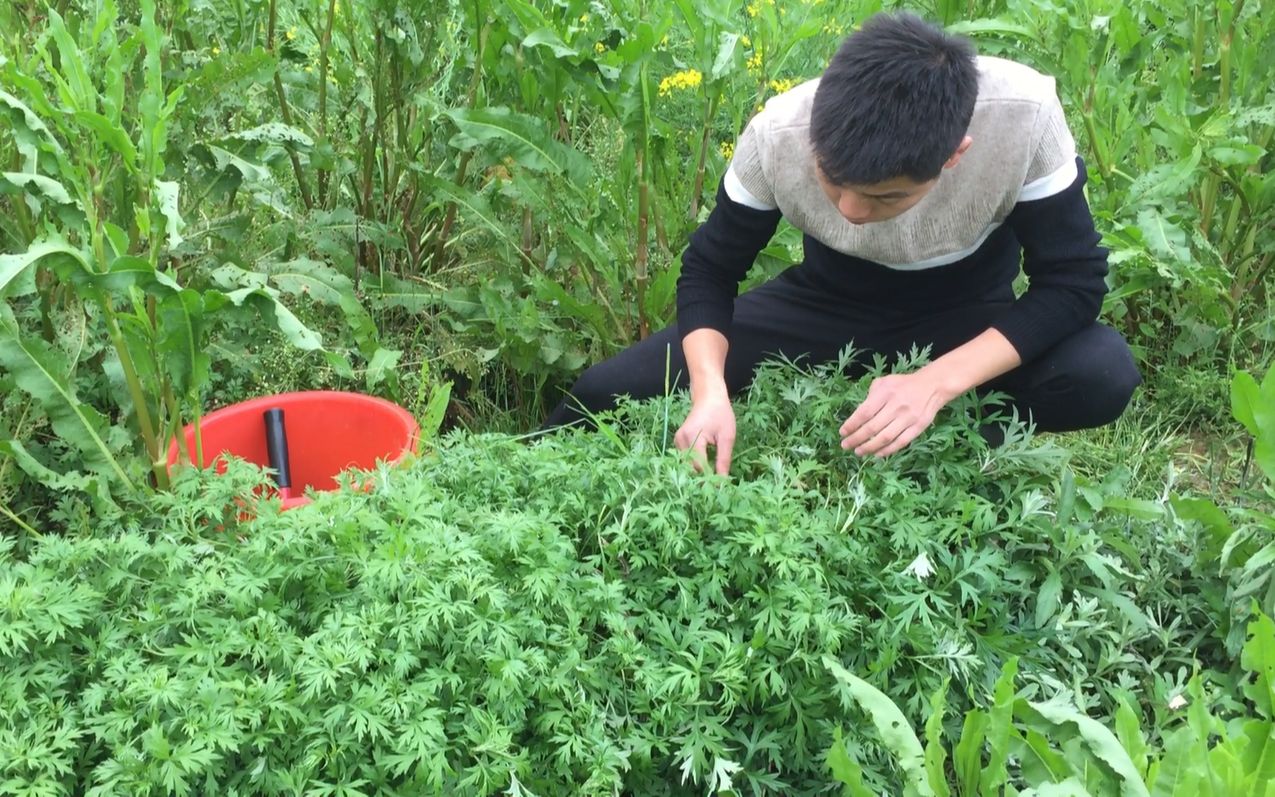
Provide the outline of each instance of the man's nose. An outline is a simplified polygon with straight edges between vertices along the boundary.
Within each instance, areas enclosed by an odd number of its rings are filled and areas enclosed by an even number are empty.
[[[853,191],[843,190],[839,198],[838,209],[841,215],[848,220],[854,222],[861,222],[871,218],[872,208],[867,199]]]

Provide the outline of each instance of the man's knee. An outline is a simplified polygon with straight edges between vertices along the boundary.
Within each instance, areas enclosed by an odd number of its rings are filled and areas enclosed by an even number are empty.
[[[1075,421],[1078,428],[1102,426],[1114,422],[1127,408],[1134,392],[1142,380],[1131,350],[1122,336],[1116,330],[1096,323],[1071,342],[1072,349],[1068,376],[1078,415]]]

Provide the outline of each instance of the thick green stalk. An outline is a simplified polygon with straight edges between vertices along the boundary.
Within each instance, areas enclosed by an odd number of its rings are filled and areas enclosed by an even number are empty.
[[[1237,22],[1242,11],[1245,0],[1237,0],[1232,10],[1232,15],[1228,26],[1221,36],[1219,55],[1219,93],[1215,106],[1224,113],[1229,112],[1231,85],[1231,48]],[[1215,174],[1207,178],[1201,194],[1201,231],[1207,239],[1212,227],[1213,217],[1220,186],[1220,177]]]
[[[150,466],[155,476],[157,486],[161,489],[166,489],[168,485],[167,473],[159,457],[160,441],[157,435],[147,400],[130,351],[118,323],[115,312],[111,307],[109,297],[103,297],[102,309],[108,332],[121,364],[130,396],[133,401]]]

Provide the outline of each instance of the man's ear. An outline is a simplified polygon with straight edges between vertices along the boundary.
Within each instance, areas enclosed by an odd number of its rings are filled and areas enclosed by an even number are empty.
[[[972,137],[965,136],[953,154],[944,164],[943,168],[951,168],[955,166],[963,155],[972,145]]]

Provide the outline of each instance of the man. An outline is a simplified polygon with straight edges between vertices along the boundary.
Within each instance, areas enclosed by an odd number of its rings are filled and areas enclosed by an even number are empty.
[[[1008,60],[975,56],[970,44],[905,13],[873,17],[843,43],[823,76],[772,99],[744,130],[718,193],[716,208],[691,238],[678,284],[678,324],[587,370],[545,426],[577,421],[579,403],[592,412],[612,406],[616,393],[646,398],[663,391],[666,356],[671,347],[671,369],[691,391],[692,409],[674,437],[679,449],[694,448],[703,463],[712,447],[717,473],[728,473],[736,428],[730,397],[747,386],[759,362],[774,354],[824,363],[852,341],[863,359],[930,345],[932,362],[914,373],[884,376],[871,383],[867,398],[840,427],[842,447],[860,456],[893,454],[923,433],[943,405],[972,388],[1005,391],[1018,412],[1042,430],[1062,431],[1108,424],[1120,415],[1140,379],[1127,344],[1116,331],[1095,322],[1106,290],[1107,263],[1083,191],[1086,174],[1050,78]],[[739,284],[783,216],[804,233],[804,262],[735,299]],[[1017,299],[1011,287],[1022,263],[1029,288]]]

